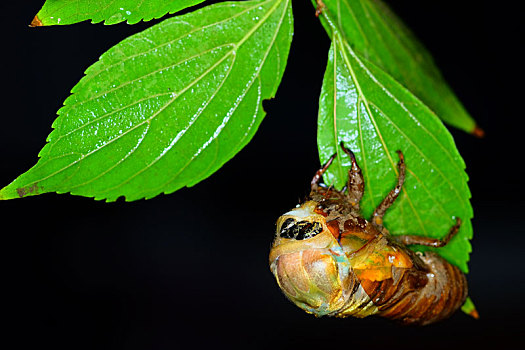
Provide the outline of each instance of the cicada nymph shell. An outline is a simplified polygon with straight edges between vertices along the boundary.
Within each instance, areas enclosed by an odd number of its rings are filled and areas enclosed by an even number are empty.
[[[467,283],[463,272],[434,253],[415,253],[405,246],[411,244],[420,244],[437,247],[443,246],[458,232],[460,220],[453,226],[445,239],[439,240],[416,236],[390,236],[382,224],[383,215],[397,197],[404,181],[405,167],[401,151],[399,166],[400,173],[398,183],[374,212],[371,220],[365,220],[360,213],[359,203],[364,191],[363,177],[352,152],[341,146],[352,159],[352,167],[349,171],[349,179],[346,190],[338,191],[318,185],[322,175],[330,165],[334,157],[313,177],[310,199],[278,218],[276,234],[269,256],[270,268],[284,294],[300,308],[317,316],[358,317],[377,315],[400,321],[406,324],[429,324],[448,317],[465,302],[467,295]]]

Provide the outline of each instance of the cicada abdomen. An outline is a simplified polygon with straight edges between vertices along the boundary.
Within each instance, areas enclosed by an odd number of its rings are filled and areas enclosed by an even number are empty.
[[[432,252],[415,253],[405,246],[411,244],[421,244],[437,247],[444,246],[459,229],[460,220],[453,226],[445,239],[439,240],[415,236],[391,237],[382,224],[383,215],[397,197],[404,181],[405,167],[401,152],[399,167],[400,172],[398,184],[375,210],[370,221],[361,217],[359,205],[364,189],[363,177],[352,152],[341,146],[350,156],[352,161],[347,188],[341,192],[318,185],[323,173],[330,165],[333,158],[314,176],[309,200],[278,218],[276,236],[270,252],[270,268],[284,294],[300,308],[317,316],[358,317],[377,315],[409,324],[425,325],[448,317],[463,305],[467,297],[467,284],[465,276],[459,269]]]

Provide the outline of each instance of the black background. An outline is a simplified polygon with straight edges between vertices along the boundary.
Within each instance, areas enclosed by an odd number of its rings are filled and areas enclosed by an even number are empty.
[[[10,350],[49,346],[56,349],[129,349],[224,348],[239,344],[266,349],[293,345],[333,348],[473,348],[481,345],[506,346],[518,339],[524,328],[523,244],[523,150],[522,121],[523,87],[520,23],[522,18],[520,1],[392,0],[388,2],[432,52],[439,67],[464,104],[488,134],[482,140],[451,129],[466,163],[475,214],[473,249],[468,277],[471,295],[482,317],[478,322],[459,312],[447,321],[423,328],[403,327],[382,319],[316,319],[293,306],[280,292],[266,264],[276,218],[306,195],[309,179],[319,165],[315,141],[318,99],[329,43],[309,1],[294,1],[295,34],[288,66],[275,100],[264,102],[268,115],[251,143],[216,174],[194,187],[148,201],[107,203],[75,196],[50,194],[0,203],[0,228],[2,243],[2,284],[1,315],[6,323],[0,343],[11,343]],[[44,0],[2,2],[0,14],[2,45],[0,152],[0,187],[8,183],[35,164],[56,112],[86,68],[111,46],[158,21],[129,26],[124,24],[107,26],[84,23],[71,26],[33,29],[26,27]]]

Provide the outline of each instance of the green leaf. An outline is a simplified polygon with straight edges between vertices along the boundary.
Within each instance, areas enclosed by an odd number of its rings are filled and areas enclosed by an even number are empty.
[[[445,81],[429,53],[394,13],[381,0],[324,0],[325,7],[324,11],[330,13],[341,34],[356,53],[378,66],[411,91],[438,115],[446,123],[467,132],[481,136],[483,132],[468,113]],[[330,33],[331,29],[324,23],[326,30]]]
[[[329,16],[323,13],[332,29],[332,43],[320,99],[318,134],[318,145],[321,160],[324,164],[333,153],[338,152],[338,156],[324,177],[325,181],[341,190],[347,180],[347,171],[351,162],[338,146],[341,141],[355,153],[365,177],[365,194],[361,203],[364,217],[370,217],[374,209],[394,186],[397,180],[397,150],[401,150],[405,156],[407,171],[406,180],[400,196],[385,215],[385,225],[392,234],[412,234],[440,238],[445,236],[457,217],[463,221],[459,232],[447,246],[436,250],[439,254],[466,272],[467,268],[468,254],[471,250],[469,240],[472,236],[470,194],[467,184],[468,178],[464,171],[465,165],[457,150],[450,134],[433,112],[409,91],[381,69],[358,55],[335,27]]]
[[[47,0],[32,22],[31,26],[66,25],[81,22],[87,20],[91,20],[93,24],[105,21],[105,24],[114,24],[126,21],[130,24],[135,24],[142,20],[146,21],[162,17],[168,13],[174,13],[202,2],[205,0],[150,0],[146,1],[126,0]]]
[[[0,191],[0,199],[9,199],[50,192],[69,193],[113,201],[123,195],[130,201],[173,192],[184,186],[192,186],[212,174],[244,147],[253,136],[264,116],[262,100],[274,97],[285,69],[293,32],[291,0],[264,0],[216,4],[186,15],[169,19],[121,42],[104,54],[99,61],[88,69],[85,76],[73,89],[53,126],[55,130],[48,136],[48,144],[41,150],[38,164]]]

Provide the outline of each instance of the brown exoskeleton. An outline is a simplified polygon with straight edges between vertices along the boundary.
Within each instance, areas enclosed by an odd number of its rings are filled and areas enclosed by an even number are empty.
[[[360,201],[364,192],[364,179],[353,153],[341,144],[343,151],[350,156],[352,164],[346,188],[341,191],[319,185],[320,180],[334,159],[335,155],[316,173],[311,182],[310,199],[278,218],[276,236],[271,249],[269,260],[271,270],[284,294],[299,307],[318,316],[328,315],[337,317],[378,315],[407,324],[429,324],[448,317],[465,302],[467,295],[467,283],[464,274],[458,269],[433,252],[415,253],[405,246],[415,244],[443,248],[458,231],[461,223],[459,218],[443,240],[409,235],[392,237],[383,225],[383,216],[399,195],[405,178],[404,155],[399,151],[399,177],[396,185],[374,211],[370,220],[365,220],[360,214]]]

